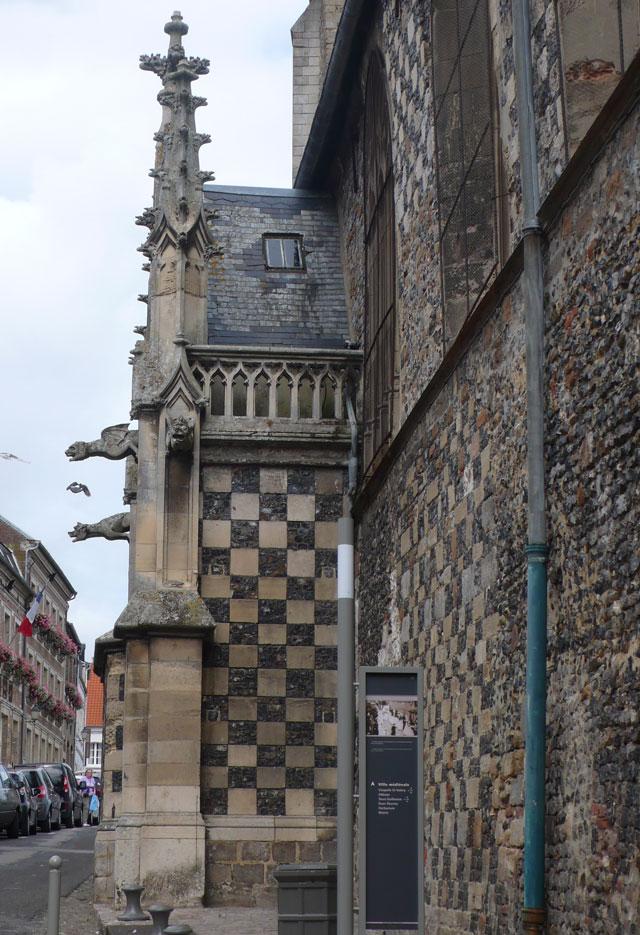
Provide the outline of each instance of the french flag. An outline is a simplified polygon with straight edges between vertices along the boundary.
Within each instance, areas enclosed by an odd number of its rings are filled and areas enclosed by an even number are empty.
[[[33,637],[33,632],[32,623],[38,611],[39,605],[46,588],[46,584],[38,594],[19,626],[17,632],[22,634],[26,637]]]

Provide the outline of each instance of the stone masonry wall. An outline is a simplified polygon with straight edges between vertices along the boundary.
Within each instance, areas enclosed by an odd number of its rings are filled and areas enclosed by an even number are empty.
[[[550,241],[547,256],[547,475],[551,532],[548,719],[549,729],[549,906],[552,932],[632,933],[640,908],[640,802],[639,793],[640,643],[637,632],[640,615],[640,503],[637,492],[640,475],[640,395],[638,386],[640,282],[640,213],[637,196],[640,182],[640,113],[637,106],[565,211]]]
[[[522,901],[524,724],[526,617],[526,435],[524,317],[519,281],[507,292],[417,422],[373,501],[363,508],[358,531],[358,663],[363,664],[417,664],[425,668],[425,894],[427,929],[437,935],[479,931],[504,934],[519,931]],[[545,386],[549,564],[547,928],[549,935],[634,932],[640,900],[637,776],[639,507],[638,502],[640,402],[637,380],[640,261],[638,230],[638,114],[636,110],[580,185],[550,233],[545,254],[546,322]],[[343,233],[346,288],[355,334],[362,337],[363,292],[362,133],[360,105],[368,51],[380,42],[388,72],[395,178],[400,413],[409,412],[441,364],[441,315],[430,91],[429,4],[383,4],[347,105],[346,127],[331,172]],[[532,3],[534,76],[541,189],[544,198],[567,163],[560,84],[559,44],[553,3]],[[497,69],[512,250],[518,241],[520,197],[510,3],[489,4]]]
[[[343,515],[343,470],[333,468],[222,466],[202,463],[202,569],[201,592],[216,623],[215,641],[204,657],[202,777],[201,807],[207,823],[207,898],[214,903],[234,902],[249,905],[274,899],[272,871],[279,862],[334,858],[336,763],[336,571],[337,519]]]
[[[125,678],[125,652],[107,654],[103,679],[105,698],[105,719],[103,735],[103,786],[102,819],[95,846],[94,869],[94,897],[97,902],[108,902],[115,896],[114,871],[115,847],[115,819],[121,814],[123,767],[124,682]]]

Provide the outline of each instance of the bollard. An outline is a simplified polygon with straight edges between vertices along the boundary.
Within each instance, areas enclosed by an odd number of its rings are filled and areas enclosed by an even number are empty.
[[[55,855],[49,859],[49,888],[48,903],[47,926],[47,935],[59,935],[60,907],[61,879],[61,868],[63,861],[59,856]]]
[[[169,924],[169,916],[174,908],[163,904],[155,904],[148,907],[148,911],[152,919],[152,928],[151,935],[163,935],[163,931]]]
[[[164,929],[162,935],[194,935],[192,928],[186,924],[177,924],[168,926]]]
[[[144,886],[140,885],[122,885],[122,891],[125,895],[126,901],[126,905],[125,912],[117,918],[120,921],[139,921],[148,919],[148,915],[142,908],[140,902],[141,896]]]

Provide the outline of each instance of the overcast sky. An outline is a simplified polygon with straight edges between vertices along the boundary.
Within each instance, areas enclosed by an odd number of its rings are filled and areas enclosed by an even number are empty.
[[[151,204],[152,182],[147,173],[154,160],[153,134],[160,125],[159,78],[138,68],[140,53],[165,52],[169,41],[162,28],[175,7],[151,0],[0,0],[5,35],[0,70],[3,92],[0,96],[0,251],[2,271],[0,353],[2,404],[0,411],[0,452],[11,452],[29,463],[0,459],[0,513],[47,547],[79,594],[68,611],[92,658],[94,639],[109,629],[126,603],[127,543],[93,539],[73,544],[67,534],[77,522],[92,522],[122,510],[124,463],[97,458],[70,464],[63,452],[73,441],[96,439],[104,427],[129,419],[131,370],[126,360],[136,338],[131,329],[145,320],[145,307],[137,302],[137,294],[147,292],[147,276],[139,269],[143,258],[136,250],[148,231],[134,225],[134,217]],[[233,0],[186,0],[178,5],[190,29],[183,42],[187,53],[211,59],[211,71],[194,85],[194,93],[206,96],[210,105],[197,111],[198,130],[210,133],[214,141],[200,150],[201,167],[215,171],[216,183],[284,187],[291,185],[291,26],[306,7],[308,0]],[[76,480],[89,485],[92,497],[66,492],[67,484]]]

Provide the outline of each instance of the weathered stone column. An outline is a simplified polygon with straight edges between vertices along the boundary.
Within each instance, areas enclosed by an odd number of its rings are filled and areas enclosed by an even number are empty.
[[[116,624],[115,632],[126,640],[126,663],[123,738],[122,810],[115,823],[114,889],[117,897],[123,884],[143,883],[146,898],[178,905],[194,905],[204,895],[204,824],[200,811],[200,776],[202,657],[203,640],[213,631],[213,624],[201,599],[194,593],[158,591],[135,596]]]

